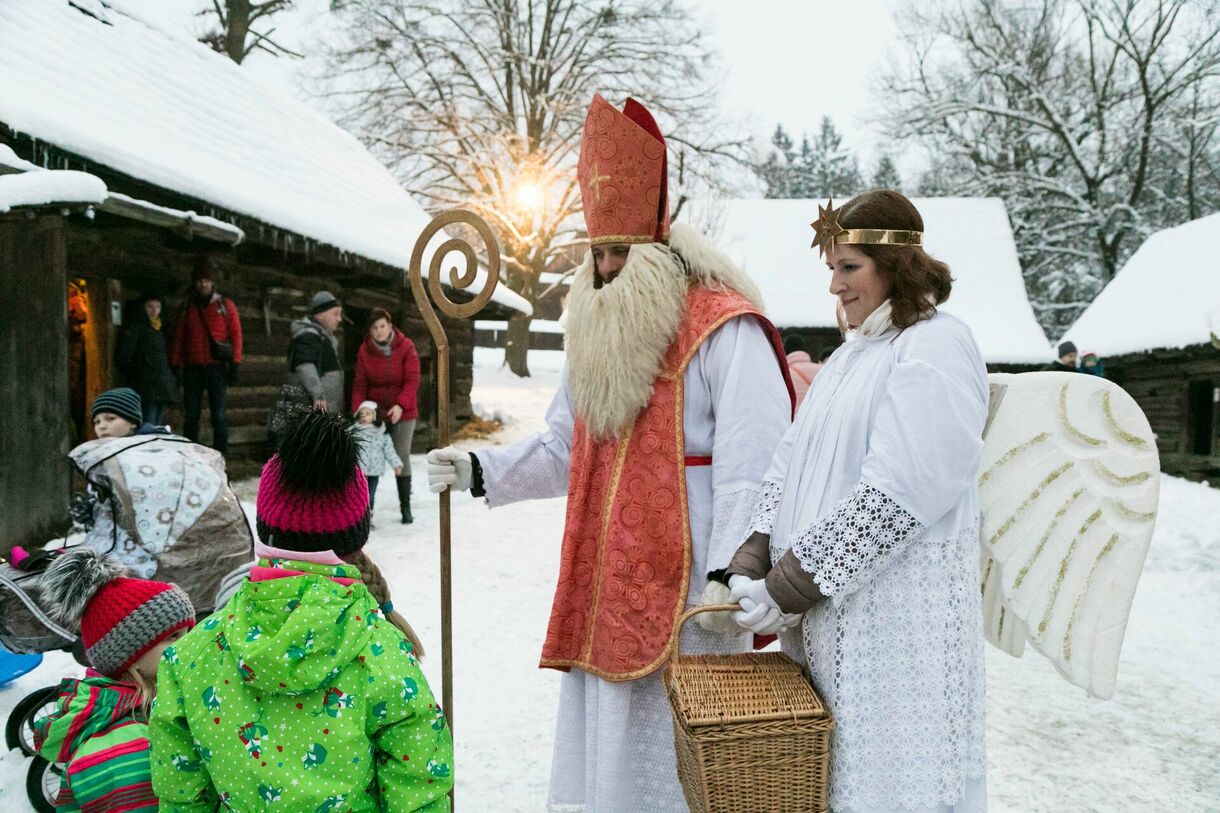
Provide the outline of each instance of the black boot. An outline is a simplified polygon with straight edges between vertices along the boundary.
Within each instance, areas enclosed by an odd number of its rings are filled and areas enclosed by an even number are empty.
[[[396,481],[401,513],[401,520],[402,524],[411,524],[413,520],[410,503],[411,495],[411,475],[396,477]]]

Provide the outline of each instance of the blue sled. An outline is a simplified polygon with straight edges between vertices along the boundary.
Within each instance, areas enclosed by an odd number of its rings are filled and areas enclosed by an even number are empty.
[[[31,671],[41,664],[43,659],[43,654],[13,654],[0,645],[0,687]]]

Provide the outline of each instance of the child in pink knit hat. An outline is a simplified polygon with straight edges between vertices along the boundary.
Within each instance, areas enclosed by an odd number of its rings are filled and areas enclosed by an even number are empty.
[[[449,810],[447,794],[453,783],[451,737],[444,717],[420,668],[418,642],[392,606],[379,572],[361,552],[369,534],[369,497],[366,479],[357,464],[359,442],[342,416],[315,410],[287,429],[277,454],[264,466],[257,498],[258,561],[231,601],[168,651],[158,679],[159,700],[151,721],[153,786],[164,808],[257,810],[275,802],[282,810]]]

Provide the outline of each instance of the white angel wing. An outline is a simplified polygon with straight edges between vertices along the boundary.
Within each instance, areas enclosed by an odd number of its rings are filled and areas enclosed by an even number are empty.
[[[1128,614],[1155,524],[1159,487],[1159,459],[1154,436],[1140,408],[1124,390],[1103,379],[1080,373],[990,374],[991,406],[980,469],[982,594],[985,632],[990,643],[1019,658],[1027,640],[1070,682],[1103,699],[1112,696]]]

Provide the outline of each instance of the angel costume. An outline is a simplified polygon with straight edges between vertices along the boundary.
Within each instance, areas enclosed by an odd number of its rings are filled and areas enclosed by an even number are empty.
[[[632,99],[621,113],[598,96],[589,110],[579,171],[591,242],[633,244],[621,273],[610,282],[600,281],[590,256],[576,274],[568,304],[566,363],[561,385],[546,415],[548,430],[507,447],[477,450],[474,488],[492,507],[526,499],[568,496],[560,574],[541,665],[563,670],[549,798],[550,810],[614,813],[686,811],[677,777],[671,714],[659,674],[679,615],[703,594],[709,572],[724,569],[746,530],[770,456],[790,422],[793,401],[777,332],[761,314],[756,287],[690,227],[669,227],[665,188],[664,141],[648,113]],[[750,649],[750,634],[720,635],[690,624],[681,637],[683,652],[736,652]]]
[[[728,571],[767,580],[768,588],[786,612],[810,606],[790,607],[780,595],[815,584],[829,600],[815,600],[799,626],[780,634],[785,652],[809,665],[813,681],[837,719],[831,750],[830,805],[836,813],[872,811],[970,811],[986,809],[984,722],[985,703],[983,635],[979,585],[979,503],[976,478],[988,405],[987,372],[971,333],[962,321],[942,311],[900,332],[891,325],[887,302],[833,355],[815,381],[772,460],[749,531],[770,535],[769,545],[743,544]]]

